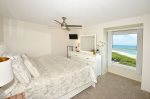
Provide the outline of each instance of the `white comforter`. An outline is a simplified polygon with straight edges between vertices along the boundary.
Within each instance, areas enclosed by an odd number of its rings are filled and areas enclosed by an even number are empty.
[[[24,89],[26,93],[27,99],[54,99],[58,98],[75,89],[76,88],[86,84],[92,81],[96,83],[96,79],[94,71],[90,66],[83,63],[71,60],[64,57],[58,56],[52,56],[46,55],[48,56],[44,56],[34,59],[34,61],[39,65],[37,66],[39,73],[40,71],[40,77],[33,79],[29,86],[25,87],[24,87],[20,85],[13,90],[15,91],[12,91],[12,95],[16,91],[20,90],[20,88]]]

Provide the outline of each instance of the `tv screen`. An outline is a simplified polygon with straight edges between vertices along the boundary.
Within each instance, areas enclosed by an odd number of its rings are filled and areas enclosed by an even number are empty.
[[[69,39],[78,39],[78,35],[76,34],[69,34]]]

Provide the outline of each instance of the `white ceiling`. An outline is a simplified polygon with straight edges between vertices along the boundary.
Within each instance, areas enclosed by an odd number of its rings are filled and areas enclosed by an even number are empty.
[[[60,17],[64,16],[68,17],[68,24],[86,24],[86,25],[99,23],[102,22],[115,20],[123,18],[131,17],[144,14],[150,13],[150,0],[0,0],[0,15],[1,15],[22,20],[29,21],[42,24],[54,25],[53,19],[56,19],[61,21]]]

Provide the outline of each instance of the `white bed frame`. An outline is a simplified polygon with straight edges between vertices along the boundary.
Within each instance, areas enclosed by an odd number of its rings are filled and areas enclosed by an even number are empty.
[[[73,90],[70,92],[58,98],[59,99],[69,99],[80,93],[82,91],[86,89],[91,86],[95,87],[95,83],[94,82],[90,82],[86,84]]]

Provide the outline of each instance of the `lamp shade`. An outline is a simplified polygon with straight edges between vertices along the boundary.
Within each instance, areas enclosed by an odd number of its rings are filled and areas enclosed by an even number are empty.
[[[11,59],[7,57],[0,57],[0,87],[4,86],[5,85],[11,81],[13,80],[13,73],[11,65]]]

